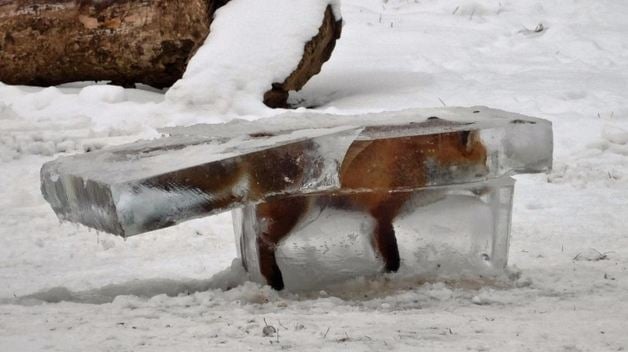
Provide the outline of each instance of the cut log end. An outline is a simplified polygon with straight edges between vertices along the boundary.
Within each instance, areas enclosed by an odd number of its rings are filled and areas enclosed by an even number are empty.
[[[272,89],[267,92],[264,96],[264,103],[271,108],[288,108],[289,104],[287,102],[290,90],[299,91],[312,77],[320,72],[324,63],[328,61],[342,32],[342,19],[337,19],[334,14],[331,6],[327,6],[322,24],[317,34],[305,45],[303,56],[296,69],[288,76],[284,82],[277,82],[272,84]]]

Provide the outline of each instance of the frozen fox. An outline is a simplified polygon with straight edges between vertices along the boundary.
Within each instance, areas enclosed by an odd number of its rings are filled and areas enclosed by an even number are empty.
[[[486,174],[487,151],[480,139],[477,131],[460,131],[436,135],[424,135],[354,142],[350,147],[340,168],[340,177],[341,189],[332,195],[334,206],[368,213],[373,217],[375,224],[372,235],[372,243],[376,253],[384,263],[384,271],[389,272],[397,271],[400,266],[400,258],[393,223],[403,206],[410,198],[411,192],[389,192],[396,189],[411,189],[425,186],[433,170],[447,170],[452,167],[468,169],[481,176]],[[299,196],[271,200],[257,206],[257,217],[263,225],[257,235],[256,243],[258,251],[260,271],[269,285],[278,290],[283,289],[284,285],[282,274],[275,257],[275,252],[280,242],[289,235],[310,207],[312,197]],[[267,175],[264,179],[258,179],[254,186],[261,192],[277,177]],[[248,166],[255,167],[255,161]]]

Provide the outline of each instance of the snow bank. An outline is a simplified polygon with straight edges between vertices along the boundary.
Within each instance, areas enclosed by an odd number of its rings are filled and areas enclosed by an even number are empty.
[[[338,5],[337,0],[233,0],[217,11],[207,40],[191,60],[183,77],[166,93],[166,98],[172,102],[196,105],[210,105],[215,110],[222,113],[233,111],[244,115],[263,109],[262,95],[271,88],[273,82],[283,82],[297,67],[303,55],[303,48],[308,41],[317,34],[323,20],[326,7],[330,5],[337,9]]]

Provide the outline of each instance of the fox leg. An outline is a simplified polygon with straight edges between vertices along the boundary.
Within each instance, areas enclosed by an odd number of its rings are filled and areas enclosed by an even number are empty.
[[[270,286],[277,290],[282,290],[284,287],[283,277],[280,269],[277,264],[275,253],[278,245],[282,239],[286,237],[298,222],[307,209],[308,203],[306,197],[295,197],[259,204],[257,207],[257,217],[262,223],[257,235],[256,242],[259,258],[260,272]]]
[[[396,272],[400,266],[400,258],[398,245],[393,224],[394,220],[409,197],[406,193],[399,193],[395,194],[389,194],[378,203],[375,207],[371,208],[370,213],[376,221],[375,227],[373,233],[373,243],[375,249],[384,261],[384,268],[386,272]]]

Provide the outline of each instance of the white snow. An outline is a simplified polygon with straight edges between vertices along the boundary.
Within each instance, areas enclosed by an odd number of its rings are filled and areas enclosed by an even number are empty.
[[[327,6],[337,6],[335,0],[236,0],[229,2],[218,10],[205,43],[190,61],[183,77],[167,92],[166,97],[170,102],[199,106],[208,105],[219,113],[234,112],[241,114],[249,114],[260,110],[264,93],[270,89],[272,83],[282,83],[297,67],[303,55],[304,44],[317,34],[322,23]]]
[[[93,85],[82,88],[79,94],[79,100],[85,101],[89,103],[96,104],[100,102],[110,103],[114,103],[123,102],[126,97],[125,89],[119,86],[105,85]]]
[[[349,114],[419,107],[484,105],[552,120],[555,132],[555,169],[550,175],[519,176],[515,193],[510,260],[512,276],[494,284],[481,286],[474,282],[422,283],[402,275],[371,280],[357,279],[338,288],[304,294],[278,293],[251,283],[240,283],[231,226],[229,214],[198,220],[125,241],[58,221],[39,193],[39,167],[59,155],[156,136],[158,127],[229,120],[238,113],[219,114],[211,107],[180,106],[166,102],[163,92],[127,88],[124,100],[90,102],[78,98],[84,84],[44,89],[0,85],[0,322],[0,351],[188,350],[256,350],[323,351],[329,350],[562,351],[619,351],[628,349],[626,329],[628,280],[628,145],[623,131],[628,131],[628,41],[628,2],[611,0],[479,1],[451,0],[345,0],[342,5],[345,28],[331,60],[294,100],[322,112]],[[236,117],[249,119],[276,113],[256,104],[256,112]],[[262,334],[267,323],[279,331],[273,338]],[[600,260],[579,260],[574,258],[595,258],[595,252],[606,256]],[[541,22],[545,30],[533,32]]]

